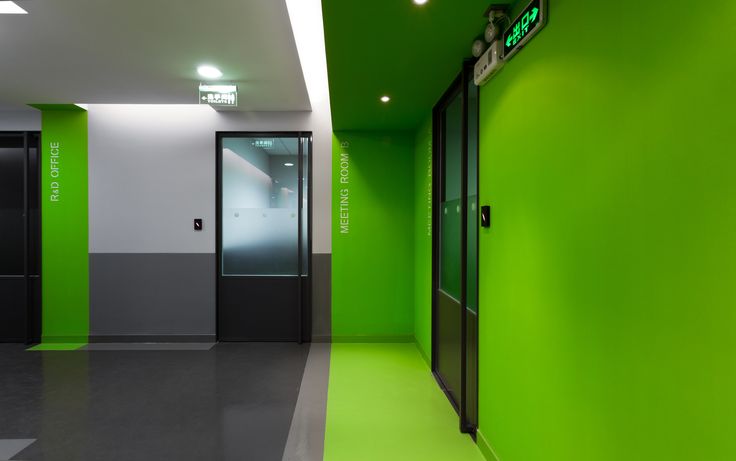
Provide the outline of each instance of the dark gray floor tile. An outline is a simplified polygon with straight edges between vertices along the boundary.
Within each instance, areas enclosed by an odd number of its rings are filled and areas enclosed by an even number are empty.
[[[281,461],[289,432],[309,349],[308,345],[277,343],[250,343],[246,344],[219,344],[209,351],[169,350],[122,351],[24,352],[22,347],[0,347],[0,438],[26,438],[31,434],[39,439],[15,458],[31,461],[85,461],[174,460],[178,461],[227,460]]]

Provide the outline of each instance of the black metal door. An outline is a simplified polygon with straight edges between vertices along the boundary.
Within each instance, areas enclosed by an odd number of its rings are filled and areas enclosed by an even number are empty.
[[[478,300],[477,274],[478,198],[478,88],[472,83],[472,66],[468,63],[434,109],[433,143],[434,149],[433,198],[433,349],[432,366],[436,378],[460,416],[460,429],[473,434],[477,426]]]
[[[218,208],[218,338],[222,341],[309,341],[311,337],[311,289],[310,276],[311,254],[311,133],[220,133],[217,140]]]
[[[459,78],[444,97],[435,111],[436,134],[436,148],[435,165],[433,177],[435,186],[435,217],[434,224],[435,248],[433,262],[435,275],[434,294],[434,352],[433,357],[435,373],[455,408],[459,411],[461,400],[461,354],[462,258],[462,243],[461,239],[462,225],[462,128],[463,94]]]
[[[40,222],[39,199],[39,133],[0,133],[0,342],[38,342],[40,338]]]

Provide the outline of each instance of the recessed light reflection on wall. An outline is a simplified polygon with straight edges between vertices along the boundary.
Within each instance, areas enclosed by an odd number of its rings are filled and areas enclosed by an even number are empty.
[[[385,95],[380,98],[381,102],[386,103],[390,102],[391,100],[391,98],[389,96]]]

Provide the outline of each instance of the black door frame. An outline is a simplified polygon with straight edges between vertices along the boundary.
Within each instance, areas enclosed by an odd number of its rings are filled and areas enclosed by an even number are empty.
[[[433,156],[432,227],[432,354],[431,363],[433,375],[459,416],[460,432],[468,433],[475,439],[477,422],[469,421],[468,410],[467,380],[469,367],[475,370],[476,394],[471,401],[477,408],[477,387],[478,353],[473,363],[468,364],[467,275],[468,253],[467,249],[468,221],[468,137],[469,130],[468,109],[469,92],[468,85],[472,80],[474,69],[474,61],[465,60],[461,71],[433,108],[432,135]],[[439,330],[438,325],[439,318],[438,313],[439,267],[440,229],[442,193],[444,185],[443,171],[445,123],[443,113],[457,95],[462,96],[461,184],[461,276],[460,323],[461,327],[460,388],[460,401],[456,403],[448,390],[438,369]],[[477,331],[472,337],[478,339]],[[476,181],[479,190],[481,182]],[[476,166],[476,174],[479,175],[479,170]],[[474,326],[477,330],[478,326],[476,321]],[[477,227],[474,231],[478,234]]]
[[[216,268],[215,275],[216,297],[216,339],[220,341],[220,284],[222,260],[222,148],[222,142],[223,138],[254,137],[296,138],[300,140],[299,144],[298,167],[299,174],[298,183],[298,265],[299,270],[298,279],[298,297],[299,301],[298,314],[297,342],[301,344],[312,340],[312,283],[312,250],[313,206],[313,133],[309,131],[276,131],[272,132],[260,131],[217,131],[216,136]],[[302,182],[307,179],[307,262],[307,274],[303,273],[304,262],[301,245],[304,237],[302,233],[302,218],[303,195],[304,189]],[[304,154],[301,139],[308,139],[309,153],[307,160],[307,174],[305,179],[304,173]]]
[[[41,287],[42,271],[41,232],[42,209],[41,202],[41,168],[42,146],[41,132],[35,131],[9,131],[0,133],[0,137],[7,138],[12,137],[23,138],[23,239],[23,279],[25,299],[25,341],[26,345],[40,343],[42,326],[42,292]],[[33,136],[37,138],[36,151],[36,192],[38,212],[38,222],[36,236],[32,235],[33,230],[30,221],[29,179],[31,174],[30,167],[30,152],[31,146],[28,139]],[[36,268],[39,274],[31,274],[30,248],[32,239],[36,241]],[[4,276],[0,275],[1,279],[10,279],[18,277],[10,275]],[[36,282],[32,283],[33,278]]]

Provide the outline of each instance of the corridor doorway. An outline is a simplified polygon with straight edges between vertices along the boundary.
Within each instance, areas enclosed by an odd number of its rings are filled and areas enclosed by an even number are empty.
[[[473,83],[473,65],[469,61],[434,109],[433,116],[433,313],[432,329],[433,339],[432,368],[437,380],[458,413],[462,432],[474,434],[478,423],[478,215],[478,130],[479,88]]]
[[[218,339],[222,341],[273,341],[300,342],[311,340],[311,189],[312,134],[303,132],[290,133],[217,133],[217,198],[218,224],[217,235]]]

